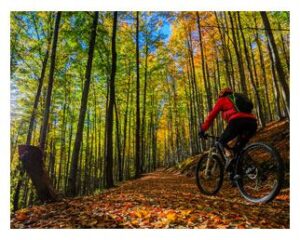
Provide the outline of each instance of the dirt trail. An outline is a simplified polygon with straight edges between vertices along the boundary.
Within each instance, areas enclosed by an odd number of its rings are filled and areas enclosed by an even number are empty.
[[[200,194],[195,184],[194,178],[184,176],[159,170],[153,173],[148,174],[137,180],[127,181],[120,186],[99,195],[67,199],[60,202],[19,210],[11,219],[11,228],[289,228],[289,193],[288,189],[283,190],[279,196],[272,202],[267,204],[252,204],[241,197],[237,189],[230,187],[226,182],[217,196],[209,197]]]

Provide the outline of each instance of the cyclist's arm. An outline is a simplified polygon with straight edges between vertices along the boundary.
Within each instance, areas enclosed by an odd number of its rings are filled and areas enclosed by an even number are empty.
[[[214,106],[211,112],[209,112],[209,113],[201,127],[202,132],[203,131],[207,131],[215,118],[222,109],[222,101],[223,99],[221,98],[220,97]]]

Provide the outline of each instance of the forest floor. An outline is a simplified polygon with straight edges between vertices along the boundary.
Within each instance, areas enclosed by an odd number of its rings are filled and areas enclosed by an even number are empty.
[[[65,199],[59,202],[22,209],[11,216],[11,228],[289,228],[289,187],[288,180],[278,196],[271,203],[263,204],[253,204],[241,197],[237,188],[232,188],[230,184],[226,181],[217,196],[207,196],[200,194],[195,183],[194,177],[189,177],[193,167],[192,160],[187,160],[188,164],[184,165],[184,172],[181,168],[161,169],[143,176],[139,179],[124,182],[118,187],[110,189],[98,195]],[[281,150],[282,157],[287,161],[289,157],[289,127],[287,121],[274,122],[259,132],[255,140],[263,140],[271,143]]]

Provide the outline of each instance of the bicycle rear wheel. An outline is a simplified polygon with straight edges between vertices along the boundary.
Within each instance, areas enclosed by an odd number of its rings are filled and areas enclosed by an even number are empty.
[[[268,202],[272,200],[276,197],[280,190],[283,182],[284,174],[283,167],[283,163],[281,158],[278,152],[271,146],[267,144],[263,143],[255,143],[248,146],[244,149],[238,162],[236,168],[236,178],[238,187],[243,197],[252,202],[257,203],[263,203]]]
[[[211,158],[210,159],[208,154],[204,154],[200,159],[197,165],[195,174],[196,176],[196,182],[200,192],[206,195],[215,195],[220,189],[222,185],[223,181],[224,171],[224,167],[219,156],[215,154],[211,156]]]

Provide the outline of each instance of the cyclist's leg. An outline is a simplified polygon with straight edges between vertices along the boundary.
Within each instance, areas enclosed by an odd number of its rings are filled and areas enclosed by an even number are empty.
[[[224,131],[221,135],[219,141],[223,147],[226,147],[228,142],[232,140],[238,136],[238,133],[236,125],[237,120],[231,120],[228,124],[225,130]],[[233,161],[229,162],[226,162],[225,168],[227,172],[229,172],[230,181],[231,180],[233,180],[233,170],[232,166],[234,165],[233,162]]]
[[[219,143],[221,143],[223,147],[226,147],[228,142],[229,142],[234,139],[234,138],[238,136],[239,132],[237,130],[235,122],[237,121],[233,120],[231,121],[230,121],[224,131],[221,135],[219,139]]]
[[[234,150],[235,154],[236,154],[243,150],[246,145],[249,141],[255,134],[257,129],[257,123],[255,119],[240,119],[240,123],[238,129],[239,133],[238,140],[235,146],[234,145]],[[251,164],[252,161],[251,156],[247,155],[243,155],[244,161],[248,163],[246,164]]]
[[[238,140],[234,148],[234,151],[237,152],[241,151],[246,145],[249,141],[255,134],[257,129],[257,123],[256,119],[253,119],[245,118],[243,119],[239,119],[239,123],[237,127],[238,135]]]

